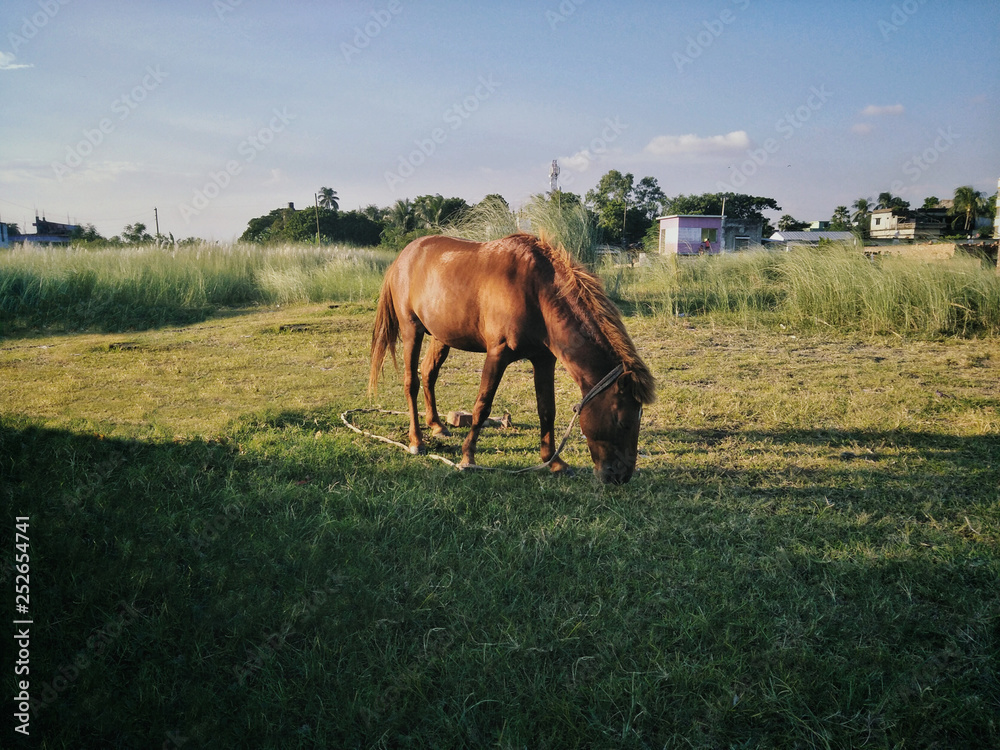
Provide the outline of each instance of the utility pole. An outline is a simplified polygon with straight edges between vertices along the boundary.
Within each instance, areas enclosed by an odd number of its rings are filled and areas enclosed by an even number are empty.
[[[315,212],[316,220],[316,234],[317,246],[321,245],[320,244],[320,228],[318,212],[318,194],[314,193]]]
[[[158,221],[158,211],[156,207],[154,207],[154,219],[156,234],[157,238],[159,238],[160,233]]]
[[[623,249],[626,247],[626,231],[627,209],[627,195],[624,200],[623,219],[622,242]]]
[[[726,252],[725,231],[725,213],[726,195],[723,194],[720,229],[721,236],[720,241],[720,252],[722,253]]]

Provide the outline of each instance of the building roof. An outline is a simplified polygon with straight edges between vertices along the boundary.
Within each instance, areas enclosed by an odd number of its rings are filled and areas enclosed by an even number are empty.
[[[724,217],[720,215],[690,214],[678,215],[658,216],[657,221],[661,220],[675,218],[698,218],[700,219],[705,218],[720,219]]]
[[[856,238],[853,233],[848,231],[787,231],[783,232],[779,231],[774,233],[769,239],[770,241],[787,242],[799,242],[808,243],[817,242],[821,239],[833,241],[852,241]]]

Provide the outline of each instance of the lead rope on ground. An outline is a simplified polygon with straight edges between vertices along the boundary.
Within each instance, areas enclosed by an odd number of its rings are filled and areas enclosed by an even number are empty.
[[[591,389],[573,409],[573,415],[555,452],[547,461],[534,466],[514,470],[495,467],[484,467],[476,465],[462,466],[439,454],[422,454],[427,457],[437,460],[459,471],[471,470],[490,471],[513,474],[518,474],[541,470],[550,466],[558,457],[568,441],[573,427],[583,407],[617,380],[624,372],[624,366],[619,364]],[[408,412],[393,411],[375,408],[358,408],[343,412],[340,416],[343,423],[351,430],[363,436],[391,445],[397,446],[409,454],[410,450],[408,445],[359,428],[349,421],[349,415],[360,413],[376,413],[393,415],[408,416]]]

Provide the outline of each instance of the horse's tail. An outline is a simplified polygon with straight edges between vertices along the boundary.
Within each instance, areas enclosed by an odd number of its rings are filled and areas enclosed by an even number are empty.
[[[389,276],[388,274],[382,284],[376,315],[371,344],[371,368],[368,389],[370,394],[377,393],[377,386],[382,370],[387,351],[391,353],[394,365],[398,367],[396,362],[395,347],[396,343],[399,338],[399,324],[393,302]]]

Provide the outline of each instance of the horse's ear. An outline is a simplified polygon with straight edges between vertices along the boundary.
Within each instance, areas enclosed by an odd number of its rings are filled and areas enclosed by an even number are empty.
[[[634,375],[630,370],[626,369],[617,381],[617,387],[620,394],[625,395],[631,398],[638,400],[636,396],[636,385]]]
[[[626,368],[618,382],[619,391],[630,396],[641,404],[652,403],[655,399],[655,387],[651,376],[647,370],[637,372]]]

